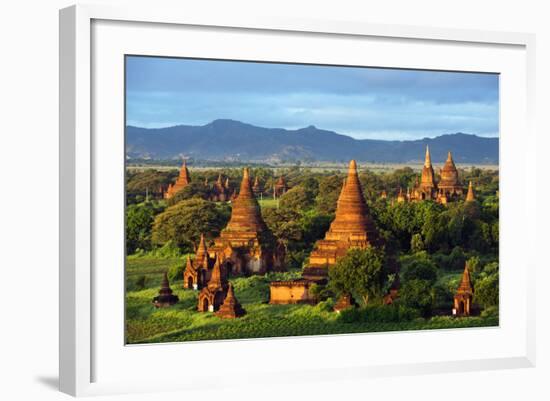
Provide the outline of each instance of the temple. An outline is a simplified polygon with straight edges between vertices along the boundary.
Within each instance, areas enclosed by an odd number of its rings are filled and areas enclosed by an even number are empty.
[[[316,242],[313,250],[309,258],[309,262],[302,275],[302,279],[286,281],[275,281],[270,283],[270,303],[274,304],[297,303],[315,303],[316,299],[310,292],[311,285],[315,283],[323,284],[327,282],[329,269],[352,248],[359,248],[363,249],[369,246],[380,246],[382,242],[370,217],[358,177],[356,161],[352,160],[349,164],[348,173],[337,202],[335,217],[323,239]]]
[[[282,174],[277,181],[274,186],[273,193],[274,198],[280,197],[284,194],[285,194],[288,189],[288,187],[284,176]]]
[[[183,287],[187,289],[195,289],[195,290],[203,288],[206,284],[210,277],[214,262],[214,259],[209,257],[207,248],[205,242],[204,235],[201,234],[200,242],[197,248],[194,260],[191,260],[188,255],[183,277]]]
[[[211,257],[218,256],[222,259],[222,263],[229,274],[239,275],[260,274],[275,270],[282,270],[284,266],[284,254],[281,249],[275,247],[275,239],[262,218],[259,205],[252,191],[248,169],[245,168],[238,196],[232,203],[232,212],[230,220],[227,226],[215,240],[213,245],[208,252]]]
[[[421,181],[415,186],[411,195],[411,200],[428,200],[430,199],[435,200],[437,197],[437,186],[435,180],[435,176],[430,156],[429,145],[426,148],[425,160],[421,175]]]
[[[212,201],[218,202],[222,202],[229,201],[231,197],[229,182],[228,176],[224,182],[220,173],[217,180],[214,184],[211,190],[210,199]]]
[[[459,180],[458,172],[453,160],[451,152],[449,151],[446,161],[443,167],[440,171],[440,176],[441,178],[437,186],[438,190],[438,197],[444,197],[446,201],[453,201],[457,200],[463,196],[463,188]]]
[[[380,239],[369,213],[358,176],[356,163],[353,159],[349,164],[348,173],[337,202],[335,217],[323,239],[316,242],[314,249],[310,255],[309,264],[304,271],[304,278],[316,281],[325,280],[328,275],[328,268],[336,263],[337,259],[345,256],[349,248],[365,248],[370,245],[377,246],[381,244]]]
[[[211,276],[206,285],[201,290],[198,297],[198,311],[203,312],[214,312],[219,310],[226,297],[228,289],[228,283],[226,274],[221,267],[220,259],[216,258],[212,271]]]
[[[175,194],[187,186],[191,181],[190,174],[188,169],[186,165],[186,161],[184,159],[178,178],[174,184],[170,184],[164,194],[164,199],[168,199],[172,198]]]
[[[465,267],[460,284],[454,297],[454,305],[453,314],[460,316],[469,316],[471,312],[472,301],[473,297],[473,291],[470,277],[469,266],[466,262]]]
[[[153,298],[153,305],[157,308],[163,307],[167,307],[173,305],[179,301],[178,296],[174,295],[172,290],[169,285],[169,281],[166,272],[165,272],[161,283],[161,287],[159,291],[159,295]]]
[[[456,201],[462,198],[464,194],[464,189],[461,184],[459,178],[459,174],[454,162],[451,152],[448,152],[447,158],[443,168],[440,169],[440,181],[436,182],[433,166],[432,165],[429,148],[427,145],[424,165],[422,170],[420,182],[416,181],[412,191],[407,193],[407,197],[397,198],[398,202],[403,202],[407,200],[412,201],[432,200],[445,205],[449,202]]]

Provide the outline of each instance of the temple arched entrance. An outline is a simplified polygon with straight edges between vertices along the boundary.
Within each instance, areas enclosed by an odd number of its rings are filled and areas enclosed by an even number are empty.
[[[207,298],[204,298],[203,301],[203,311],[206,312],[207,312],[209,307],[209,303]]]
[[[192,289],[193,287],[194,282],[193,277],[189,276],[191,277],[188,277],[187,284],[187,288]]]

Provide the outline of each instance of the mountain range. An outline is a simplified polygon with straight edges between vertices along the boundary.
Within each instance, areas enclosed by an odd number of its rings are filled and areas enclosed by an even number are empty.
[[[499,154],[499,139],[480,137],[475,135],[462,133],[445,134],[437,137],[403,141],[391,140],[356,139],[331,131],[319,129],[314,126],[293,130],[278,128],[266,128],[228,119],[219,119],[202,126],[180,125],[170,127],[149,129],[132,126],[126,126],[126,148],[127,158],[156,159],[164,160],[169,159],[192,158],[201,160],[234,161],[261,161],[265,162],[300,161],[313,162],[317,161],[340,162],[353,159],[364,162],[391,163],[410,163],[423,161],[426,145],[430,146],[432,161],[439,163],[445,161],[448,151],[452,151],[455,162],[460,163],[485,164],[498,164]]]

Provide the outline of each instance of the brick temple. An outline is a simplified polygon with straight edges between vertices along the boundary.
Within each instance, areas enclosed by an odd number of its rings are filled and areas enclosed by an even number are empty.
[[[232,212],[230,220],[227,226],[214,241],[214,245],[207,251],[211,257],[218,255],[228,273],[235,275],[263,274],[269,271],[284,269],[284,252],[275,246],[275,239],[263,220],[259,205],[252,191],[248,169],[245,167],[238,197],[232,203]]]
[[[204,287],[210,278],[212,269],[214,264],[214,259],[210,258],[206,245],[204,235],[201,235],[199,245],[196,250],[196,256],[192,261],[188,255],[183,275],[183,287],[187,289],[200,289]]]
[[[378,246],[382,244],[381,240],[370,216],[358,176],[356,163],[353,159],[349,164],[347,177],[344,182],[337,204],[335,216],[324,239],[317,241],[309,259],[309,265],[305,268],[301,279],[286,281],[275,281],[270,284],[270,303],[275,304],[298,303],[315,303],[315,298],[309,293],[312,283],[325,283],[328,279],[328,271],[336,262],[340,258],[346,255],[347,251],[352,248],[359,248],[363,249],[369,246]]]
[[[184,159],[178,178],[174,184],[170,184],[164,194],[164,199],[168,199],[172,198],[175,194],[187,186],[191,181],[190,174]]]

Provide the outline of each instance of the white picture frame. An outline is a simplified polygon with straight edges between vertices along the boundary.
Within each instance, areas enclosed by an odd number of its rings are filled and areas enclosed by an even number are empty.
[[[534,185],[535,141],[532,113],[534,109],[534,34],[492,32],[394,25],[380,25],[354,21],[327,21],[236,15],[201,15],[181,9],[172,10],[150,7],[115,8],[107,6],[79,5],[60,10],[60,390],[74,396],[142,391],[197,389],[204,385],[221,387],[236,385],[232,379],[193,373],[181,363],[176,376],[141,376],[136,361],[152,367],[160,361],[181,360],[181,355],[194,355],[193,366],[200,366],[200,355],[210,358],[221,354],[258,383],[268,374],[270,379],[311,381],[344,378],[361,379],[374,376],[535,366],[534,273],[536,261],[529,236],[535,232],[536,207],[527,202],[527,191],[512,191],[509,183],[518,182],[525,186]],[[501,203],[501,259],[501,326],[497,328],[423,332],[230,341],[127,347],[117,339],[110,344],[101,328],[108,326],[117,336],[122,331],[120,311],[123,307],[123,289],[118,284],[124,263],[117,251],[111,252],[113,269],[97,271],[110,254],[99,250],[102,239],[97,235],[104,233],[115,247],[123,245],[103,230],[108,212],[97,193],[110,193],[109,185],[123,184],[114,173],[113,182],[103,179],[110,168],[120,169],[116,154],[108,151],[108,140],[123,141],[122,127],[110,137],[98,136],[93,127],[117,127],[120,115],[103,119],[105,107],[119,114],[124,111],[119,96],[124,89],[111,84],[120,84],[120,70],[112,80],[101,72],[120,63],[119,56],[129,42],[137,40],[147,54],[175,55],[176,44],[158,40],[169,35],[186,34],[184,29],[192,29],[197,35],[230,36],[232,41],[218,51],[236,58],[238,41],[248,35],[262,35],[273,51],[288,38],[307,41],[336,39],[343,44],[352,41],[384,41],[384,46],[413,45],[428,53],[426,59],[406,64],[388,59],[380,66],[466,70],[475,69],[475,62],[450,65],[449,59],[428,62],[430,49],[421,46],[435,46],[442,54],[473,51],[486,65],[481,71],[505,73],[511,78],[503,83],[501,94]],[[386,340],[411,345],[411,355],[389,358],[371,351],[368,360],[360,352],[335,352],[335,347],[355,347],[372,342],[379,348]],[[425,345],[444,348],[443,340],[453,345],[460,341],[493,343],[494,347],[463,349],[458,344],[455,353],[434,355],[421,359],[415,350]],[[294,351],[299,349],[310,358],[301,365],[287,367],[276,357],[284,349]],[[94,85],[104,79],[120,94],[113,97]],[[341,54],[336,51],[325,57],[340,57],[342,65],[348,62],[344,45]],[[263,356],[272,366],[259,365],[248,371],[245,364],[257,363]],[[204,37],[204,49],[198,47],[195,54],[207,54],[209,41]],[[514,243],[525,253],[520,260],[516,251],[505,245]],[[98,287],[111,304],[97,299]],[[323,358],[315,359],[315,347],[323,350]],[[123,221],[114,209],[112,223]],[[280,56],[285,61],[299,61],[288,54]],[[123,202],[115,195],[118,209],[123,209]],[[516,286],[515,299],[510,299],[512,286]],[[494,48],[493,57],[483,53]],[[512,169],[512,151],[517,164]],[[164,45],[155,51],[155,43]],[[514,231],[522,232],[521,240]]]

